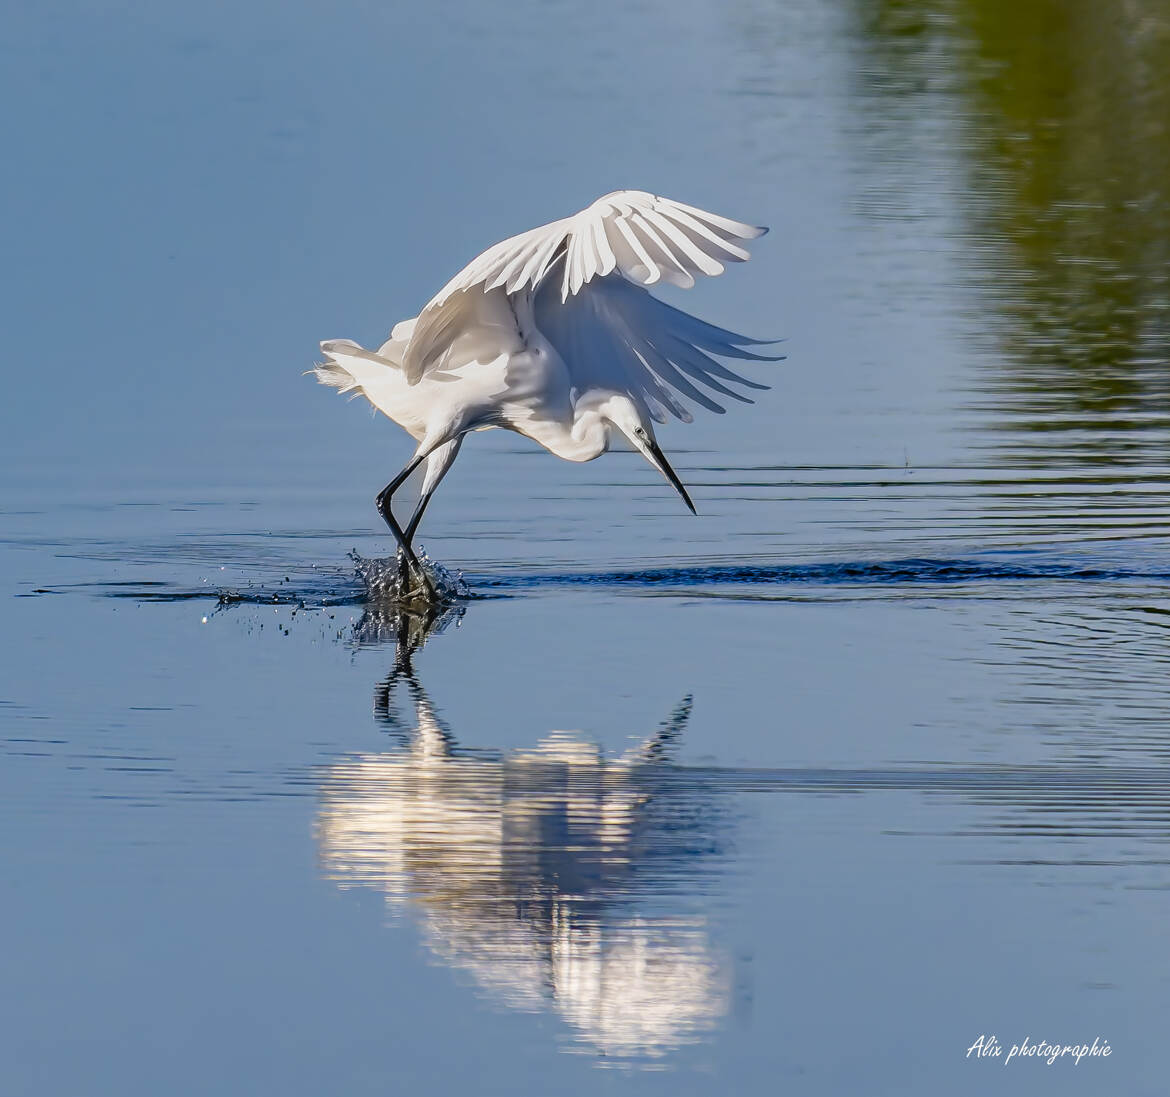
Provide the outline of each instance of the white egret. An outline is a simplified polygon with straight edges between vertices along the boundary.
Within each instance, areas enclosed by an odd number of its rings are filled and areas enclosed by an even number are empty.
[[[693,513],[695,506],[655,439],[652,422],[665,423],[667,413],[691,422],[679,394],[716,413],[725,410],[697,385],[751,403],[724,381],[753,389],[768,388],[728,370],[715,357],[768,361],[777,359],[744,348],[765,343],[708,324],[655,298],[645,288],[662,280],[689,289],[699,274],[720,275],[725,263],[746,261],[750,255],[739,242],[753,239],[768,231],[641,191],[627,190],[607,194],[579,213],[503,241],[471,261],[413,318],[399,322],[378,351],[366,350],[347,338],[321,342],[327,360],[314,368],[320,382],[364,397],[419,442],[411,460],[377,496],[376,506],[430,596],[435,593],[412,548],[413,535],[434,492],[469,432],[502,427],[529,437],[560,458],[588,462],[607,451],[613,431],[620,433],[674,486]],[[427,463],[419,502],[404,531],[391,511],[391,498],[416,467]]]

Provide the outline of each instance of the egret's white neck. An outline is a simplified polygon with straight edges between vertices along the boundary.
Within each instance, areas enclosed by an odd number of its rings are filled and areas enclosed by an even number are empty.
[[[526,432],[554,455],[569,461],[582,462],[593,460],[607,451],[609,442],[609,426],[596,409],[578,410],[570,427],[554,421],[547,421],[539,424],[532,422],[527,425]]]

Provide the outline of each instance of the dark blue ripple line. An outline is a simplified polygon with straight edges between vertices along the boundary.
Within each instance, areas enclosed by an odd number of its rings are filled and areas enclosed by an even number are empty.
[[[999,581],[1063,580],[1068,581],[1170,581],[1170,571],[1121,568],[1057,562],[1018,563],[912,558],[890,561],[832,562],[786,565],[740,565],[661,568],[592,573],[546,573],[522,576],[477,575],[468,578],[478,587],[492,589],[523,589],[552,586],[695,587],[725,584],[818,584],[822,585],[908,583],[936,584]]]
[[[753,586],[933,585],[999,582],[1170,582],[1170,569],[1113,567],[1055,560],[1015,561],[910,558],[898,560],[831,562],[779,565],[744,565],[648,568],[624,571],[592,572],[551,572],[510,575],[479,573],[467,575],[471,600],[507,597],[511,592],[572,587],[678,590],[734,585]],[[257,586],[240,589],[178,589],[155,583],[111,583],[104,596],[146,602],[171,602],[217,597],[221,604],[257,604],[332,607],[367,604],[366,592],[357,577],[338,574],[334,583],[323,577],[306,585]],[[61,592],[38,588],[36,594]]]

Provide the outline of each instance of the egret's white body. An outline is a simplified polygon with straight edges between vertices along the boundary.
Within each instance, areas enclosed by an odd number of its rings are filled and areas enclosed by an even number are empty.
[[[698,274],[719,275],[726,264],[750,258],[740,243],[767,231],[640,191],[618,191],[603,197],[578,214],[500,242],[472,261],[429,302],[418,317],[400,322],[377,352],[340,338],[321,343],[327,360],[316,367],[317,379],[344,392],[360,393],[419,442],[413,460],[378,497],[378,507],[413,564],[410,541],[428,501],[469,432],[500,427],[524,434],[557,456],[572,461],[590,461],[608,450],[612,430],[618,430],[673,483],[693,511],[691,501],[655,441],[651,421],[665,422],[667,412],[690,422],[680,394],[716,412],[724,410],[694,383],[746,402],[747,398],[722,382],[765,388],[730,371],[711,356],[771,360],[744,348],[761,342],[709,325],[658,300],[644,288],[661,280],[689,289]],[[389,498],[423,460],[427,466],[419,505],[404,534],[390,513]]]

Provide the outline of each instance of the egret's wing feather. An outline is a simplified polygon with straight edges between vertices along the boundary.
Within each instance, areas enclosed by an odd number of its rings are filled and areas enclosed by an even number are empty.
[[[761,236],[766,230],[641,191],[627,190],[608,194],[577,214],[529,231],[494,245],[467,265],[432,299],[420,316],[403,360],[407,379],[413,384],[443,357],[443,339],[449,339],[462,314],[462,296],[473,291],[488,292],[502,287],[508,294],[537,290],[563,258],[559,290],[562,303],[599,279],[617,275],[639,287],[665,281],[690,289],[699,275],[715,276],[723,272],[726,263],[747,261],[750,253],[738,243]],[[715,353],[723,353],[718,347],[698,344]]]
[[[402,357],[403,370],[410,384],[430,373],[463,367],[470,363],[491,361],[502,354],[516,353],[524,348],[509,295],[502,288],[486,293],[477,289],[462,291],[454,295],[440,308],[427,308],[417,319]]]
[[[533,304],[535,326],[551,342],[568,368],[570,383],[577,396],[593,388],[627,394],[657,421],[664,421],[666,411],[687,422],[692,416],[676,397],[680,394],[713,412],[725,411],[704,389],[750,403],[750,398],[731,388],[724,381],[752,389],[769,387],[738,375],[711,356],[756,360],[766,358],[741,346],[760,342],[706,323],[663,302],[614,272],[605,277],[592,279],[585,288],[563,301],[557,279],[551,277],[536,293]]]

